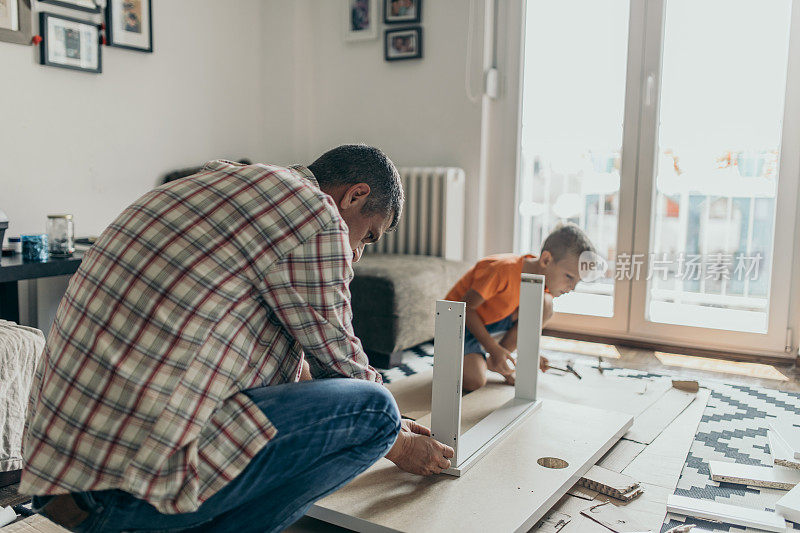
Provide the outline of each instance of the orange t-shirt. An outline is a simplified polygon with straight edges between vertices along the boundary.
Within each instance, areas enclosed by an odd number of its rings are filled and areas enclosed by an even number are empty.
[[[447,294],[446,300],[455,301],[465,301],[465,296],[469,289],[473,289],[481,295],[485,301],[477,308],[477,312],[485,325],[500,321],[513,313],[519,305],[521,277],[523,265],[525,258],[536,258],[532,255],[519,255],[507,253],[492,255],[482,259],[463,276]]]

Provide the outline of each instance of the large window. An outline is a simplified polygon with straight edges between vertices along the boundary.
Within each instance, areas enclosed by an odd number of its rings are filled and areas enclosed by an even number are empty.
[[[779,203],[780,191],[797,191],[797,172],[786,172],[786,160],[796,168],[798,145],[786,136],[787,75],[790,47],[793,0],[634,0],[630,3],[610,0],[527,1],[519,157],[518,250],[537,252],[549,232],[561,221],[581,225],[610,264],[604,278],[580,285],[574,293],[556,299],[557,327],[597,329],[633,336],[651,336],[679,344],[735,346],[769,352],[781,352],[788,322],[787,287],[776,291],[776,284],[788,286],[792,245],[790,227],[794,221],[794,202]],[[702,332],[704,328],[732,332],[721,344]],[[788,246],[787,254],[774,253]]]
[[[522,178],[519,202],[521,248],[537,252],[550,231],[560,222],[573,222],[584,228],[602,255],[612,261],[616,255],[620,178],[620,154],[622,144],[626,73],[626,56],[629,6],[627,2],[616,0],[594,0],[580,3],[581,16],[575,17],[574,2],[529,2],[525,48],[523,108],[521,148]],[[575,293],[561,297],[555,301],[556,311],[611,317],[613,313],[614,286],[612,277],[608,275],[597,283],[581,285]]]

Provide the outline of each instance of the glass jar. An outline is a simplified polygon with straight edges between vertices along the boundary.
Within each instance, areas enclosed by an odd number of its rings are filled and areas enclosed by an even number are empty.
[[[74,241],[74,231],[73,218],[71,214],[61,214],[57,215],[47,215],[47,230],[50,256],[63,257],[71,256],[75,250]]]

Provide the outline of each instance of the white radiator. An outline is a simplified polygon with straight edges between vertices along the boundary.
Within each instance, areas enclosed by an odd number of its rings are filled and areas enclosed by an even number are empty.
[[[398,169],[401,177],[405,196],[404,209],[401,220],[395,231],[386,233],[378,243],[366,247],[366,253],[403,254],[436,256],[452,260],[463,260],[465,205],[465,174],[463,169],[451,167],[403,167]]]

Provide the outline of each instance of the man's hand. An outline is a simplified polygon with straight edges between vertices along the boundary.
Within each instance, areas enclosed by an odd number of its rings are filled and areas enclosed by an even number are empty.
[[[410,420],[403,419],[401,430],[394,445],[385,457],[395,463],[398,467],[407,472],[420,475],[437,474],[450,467],[449,459],[455,455],[452,448],[440,443],[431,437],[431,433],[429,429]]]
[[[549,365],[549,361],[546,357],[542,356],[540,356],[539,361],[539,367],[542,372],[546,372],[550,367]]]
[[[489,355],[487,359],[487,366],[489,370],[499,373],[504,377],[509,384],[514,384],[514,376],[516,361],[508,350],[498,345],[498,347],[489,352]]]

